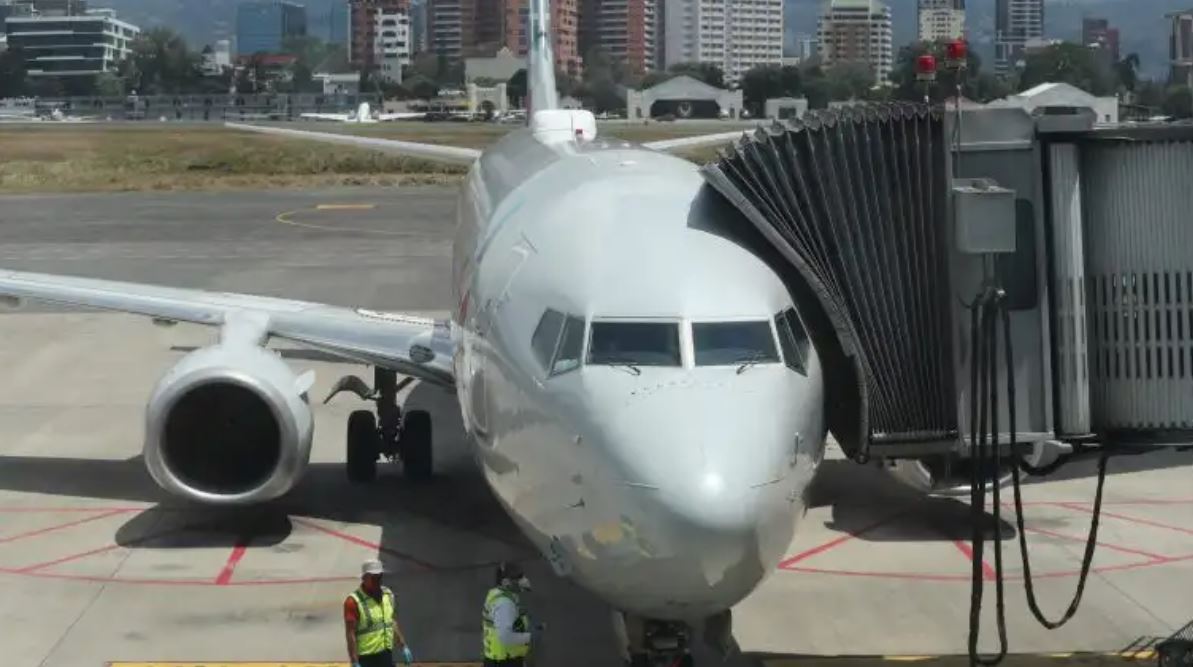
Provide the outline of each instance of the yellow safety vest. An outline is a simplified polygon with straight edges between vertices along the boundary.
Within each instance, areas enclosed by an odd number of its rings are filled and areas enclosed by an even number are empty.
[[[357,655],[364,656],[378,654],[394,648],[394,628],[395,606],[393,593],[388,587],[382,587],[382,598],[380,602],[358,589],[352,595],[358,607],[359,615],[356,626]]]
[[[513,631],[518,632],[527,632],[528,619],[517,596],[500,588],[492,588],[487,595],[483,611],[483,629],[484,659],[494,661],[503,661],[527,656],[530,648],[529,644],[521,645],[506,645],[501,642],[493,617],[493,611],[497,601],[504,598],[512,601],[518,609],[518,617],[514,624]]]

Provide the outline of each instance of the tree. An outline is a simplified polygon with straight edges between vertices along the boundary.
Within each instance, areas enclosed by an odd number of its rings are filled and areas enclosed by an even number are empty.
[[[753,114],[760,115],[764,112],[766,99],[799,95],[802,89],[800,73],[798,67],[771,65],[758,65],[744,73],[741,84],[745,107]]]
[[[935,102],[941,102],[956,95],[957,71],[945,67],[947,42],[919,42],[905,47],[901,50],[891,75],[891,81],[894,87],[893,96],[897,99],[912,101],[923,101],[925,92],[925,86],[916,79],[916,61],[921,55],[932,54],[937,60],[939,69],[936,82],[931,86],[930,99]],[[966,68],[961,77],[963,96],[983,103],[1009,95],[1012,91],[1002,80],[988,73],[982,72],[982,60],[970,50],[967,57]]]
[[[669,67],[669,72],[674,75],[687,75],[702,81],[707,84],[719,88],[725,88],[723,70],[717,65],[711,63],[691,62],[686,63],[678,63]]]
[[[1138,84],[1138,72],[1140,65],[1140,59],[1137,53],[1131,53],[1114,65],[1115,73],[1117,77],[1119,86],[1129,92],[1134,92]]]
[[[0,98],[23,96],[27,90],[27,75],[23,51],[17,46],[0,53]]]
[[[202,76],[200,55],[189,50],[183,38],[173,30],[158,27],[144,32],[133,41],[131,55],[122,62],[119,72],[126,88],[143,94],[181,93],[194,89]]]
[[[94,86],[96,94],[103,97],[122,97],[125,93],[123,80],[115,74],[110,72],[105,72],[100,74],[96,77]]]
[[[429,100],[435,97],[439,94],[440,87],[437,82],[421,74],[417,74],[404,82],[404,87],[416,98]]]
[[[828,92],[830,99],[835,100],[870,99],[871,91],[875,85],[875,77],[873,69],[868,63],[860,62],[844,62],[835,64],[824,70],[825,78],[828,83]]]
[[[1115,77],[1108,67],[1097,59],[1094,51],[1084,46],[1068,43],[1062,43],[1049,46],[1039,51],[1030,53],[1026,59],[1026,64],[1020,79],[1019,90],[1023,91],[1047,82],[1064,82],[1097,96],[1109,95],[1115,91]]]

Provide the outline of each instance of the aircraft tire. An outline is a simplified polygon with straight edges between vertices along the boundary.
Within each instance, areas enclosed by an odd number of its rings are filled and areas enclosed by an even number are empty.
[[[412,410],[406,413],[400,442],[405,475],[409,479],[416,481],[424,481],[430,479],[433,473],[432,422],[429,412],[422,410]]]
[[[375,415],[369,410],[357,410],[350,414],[347,424],[347,463],[346,468],[348,479],[355,483],[366,483],[375,480],[379,445]]]

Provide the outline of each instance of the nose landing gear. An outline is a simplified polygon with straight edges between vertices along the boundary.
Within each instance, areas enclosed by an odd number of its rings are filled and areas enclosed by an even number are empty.
[[[626,648],[626,666],[631,667],[694,667],[694,659],[690,651],[690,634],[688,625],[682,622],[647,619],[626,614],[617,613],[614,620],[615,632],[620,638]]]
[[[341,379],[324,402],[328,402],[340,392],[347,391],[355,394],[363,400],[374,402],[377,411],[358,410],[351,413],[347,425],[347,476],[354,484],[375,480],[377,460],[382,457],[392,461],[401,460],[407,478],[416,481],[428,480],[433,474],[432,429],[430,414],[424,410],[403,411],[397,403],[397,394],[414,380],[408,377],[398,383],[395,371],[377,368],[374,373],[375,381],[373,390],[359,377],[348,376]]]

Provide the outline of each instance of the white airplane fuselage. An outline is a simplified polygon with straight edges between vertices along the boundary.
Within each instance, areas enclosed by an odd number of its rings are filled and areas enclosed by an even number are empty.
[[[758,257],[720,233],[722,208],[702,191],[703,180],[692,162],[614,140],[548,146],[519,129],[488,150],[471,168],[459,203],[453,265],[456,388],[464,420],[485,478],[512,517],[557,569],[620,610],[650,618],[685,620],[721,613],[748,595],[779,562],[804,511],[803,493],[824,453],[822,368],[812,350],[801,373],[781,363],[694,365],[691,323],[746,320],[770,322],[793,303],[780,278]],[[670,366],[580,364],[552,376],[531,347],[536,328],[547,308],[585,321],[585,351],[593,320],[673,322],[679,327],[682,364]]]

